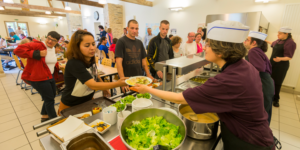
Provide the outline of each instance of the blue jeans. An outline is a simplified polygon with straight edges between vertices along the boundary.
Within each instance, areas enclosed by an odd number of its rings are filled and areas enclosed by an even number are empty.
[[[53,118],[57,117],[56,111],[54,106],[55,102],[56,90],[56,86],[54,78],[48,80],[35,82],[36,81],[25,81],[28,82],[34,88],[38,91],[44,101],[41,112],[41,115],[48,115],[50,119]]]

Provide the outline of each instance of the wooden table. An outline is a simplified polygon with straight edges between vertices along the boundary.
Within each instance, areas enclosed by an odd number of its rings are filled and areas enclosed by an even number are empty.
[[[99,76],[103,79],[105,77],[109,76],[110,78],[110,82],[112,82],[113,75],[117,75],[118,73],[117,69],[112,67],[106,66],[101,64],[97,64],[98,71],[99,70],[100,70],[105,73]],[[113,95],[113,89],[110,89],[111,95],[112,97]]]
[[[0,49],[5,52],[9,52],[10,57],[12,57],[12,53],[16,47],[10,47],[6,48]]]

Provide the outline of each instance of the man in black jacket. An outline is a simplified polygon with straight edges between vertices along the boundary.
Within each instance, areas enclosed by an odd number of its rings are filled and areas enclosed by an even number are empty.
[[[160,33],[155,37],[151,39],[148,48],[148,52],[147,59],[150,65],[150,71],[153,77],[155,76],[155,78],[163,78],[163,74],[162,71],[159,71],[155,70],[155,63],[158,62],[164,61],[169,59],[173,59],[174,57],[174,55],[171,44],[171,40],[167,37],[167,35],[169,28],[170,23],[166,20],[162,20],[159,27],[160,31]]]

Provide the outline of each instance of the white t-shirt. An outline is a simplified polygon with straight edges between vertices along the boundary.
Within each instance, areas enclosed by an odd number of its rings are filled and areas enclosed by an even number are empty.
[[[19,36],[21,35],[19,34],[23,34],[25,33],[21,30],[17,30],[19,29],[15,30],[16,35]]]
[[[52,48],[48,47],[45,42],[43,42],[47,48],[47,54],[45,58],[45,61],[52,75],[54,72],[54,68],[57,61],[57,58],[55,53],[55,49],[54,47]]]
[[[197,45],[195,41],[191,42],[193,43],[185,43],[183,47],[183,48],[185,55],[187,55],[196,54],[197,52]]]

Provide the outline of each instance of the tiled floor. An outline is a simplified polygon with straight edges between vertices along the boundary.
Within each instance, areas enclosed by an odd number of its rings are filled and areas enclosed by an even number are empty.
[[[43,148],[41,148],[38,140],[42,137],[36,137],[36,132],[44,129],[47,127],[43,127],[37,130],[33,130],[32,126],[36,124],[40,123],[40,112],[42,105],[41,98],[39,94],[31,95],[30,90],[26,91],[20,89],[20,86],[16,86],[17,69],[6,73],[6,77],[0,77],[0,150],[11,150],[15,149],[20,150],[39,150]],[[300,101],[296,99],[296,95],[291,94],[287,93],[281,93],[280,107],[278,108],[273,107],[273,114],[272,118],[271,127],[275,136],[281,141],[283,147],[282,150],[300,150]],[[56,97],[56,102],[60,102],[60,97]],[[95,97],[101,96],[101,93],[96,93]]]

